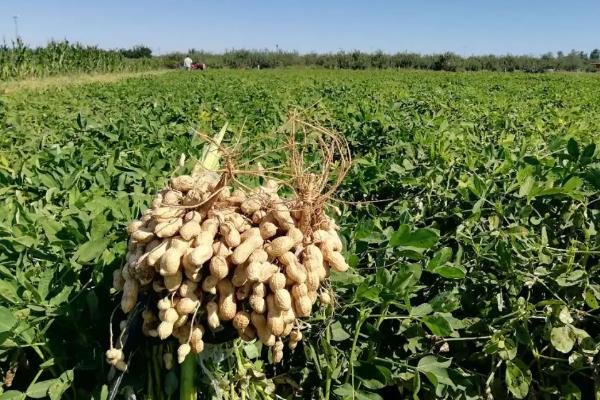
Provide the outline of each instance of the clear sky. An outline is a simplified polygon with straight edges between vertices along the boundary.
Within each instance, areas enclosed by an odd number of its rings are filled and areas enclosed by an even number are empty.
[[[14,0],[0,0],[0,36],[9,42],[15,35],[13,16],[17,14],[19,33],[26,42],[35,45],[43,44],[50,39],[67,39],[106,48],[129,47],[136,44],[146,44],[156,52],[183,51],[194,48],[218,52],[231,48],[276,49],[296,50],[301,52],[351,50],[397,52],[408,51],[424,53],[451,51],[461,54],[540,54],[551,51],[578,49],[588,52],[594,48],[600,48],[600,0],[477,0],[432,0],[428,1],[374,0],[359,1],[325,0],[256,1],[248,0],[179,0],[175,1],[137,0],[58,0],[54,1]]]

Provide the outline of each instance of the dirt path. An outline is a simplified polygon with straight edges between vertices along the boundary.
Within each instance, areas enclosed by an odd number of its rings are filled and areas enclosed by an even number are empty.
[[[45,89],[57,86],[65,86],[86,84],[98,82],[103,82],[107,83],[114,82],[124,79],[137,77],[159,75],[174,71],[167,69],[150,71],[136,72],[109,73],[103,74],[82,74],[28,79],[4,83],[0,83],[0,93],[3,92],[6,94],[17,92],[23,90],[36,90]]]

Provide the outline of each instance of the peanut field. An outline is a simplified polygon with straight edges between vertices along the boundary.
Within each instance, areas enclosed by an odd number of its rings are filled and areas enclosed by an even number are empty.
[[[313,309],[298,346],[275,365],[261,341],[243,342],[232,329],[204,334],[205,349],[196,359],[199,399],[301,399],[600,399],[600,149],[600,76],[592,74],[459,73],[414,71],[352,71],[307,69],[247,71],[172,72],[117,81],[0,92],[0,371],[3,380],[0,400],[35,398],[68,399],[148,398],[179,399],[179,366],[163,367],[163,352],[176,350],[176,344],[135,335],[129,370],[123,375],[105,362],[110,320],[117,325],[122,318],[118,293],[111,292],[113,272],[122,266],[127,250],[127,225],[151,205],[152,199],[177,169],[181,153],[187,154],[188,169],[201,155],[205,143],[195,131],[213,135],[227,124],[224,146],[235,137],[243,148],[271,155],[267,162],[281,164],[287,154],[269,151],[281,143],[279,128],[294,109],[346,137],[354,161],[335,197],[344,255],[350,267],[347,272],[330,274],[335,297],[331,306]]]

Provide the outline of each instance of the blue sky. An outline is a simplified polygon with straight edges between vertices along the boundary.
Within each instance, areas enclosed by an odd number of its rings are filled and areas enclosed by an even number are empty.
[[[0,36],[9,42],[14,36],[13,15],[17,15],[20,34],[26,42],[35,45],[43,44],[50,39],[67,39],[108,48],[127,47],[142,43],[161,53],[192,48],[219,51],[234,48],[281,48],[300,52],[350,50],[397,52],[410,51],[425,53],[452,51],[465,55],[476,54],[539,54],[550,51],[577,49],[587,51],[600,46],[600,0],[543,1],[539,0],[473,0],[389,1],[377,0],[359,1],[323,0],[259,1],[217,0],[213,1],[189,0],[167,1],[142,0],[61,1],[1,0],[0,5]]]

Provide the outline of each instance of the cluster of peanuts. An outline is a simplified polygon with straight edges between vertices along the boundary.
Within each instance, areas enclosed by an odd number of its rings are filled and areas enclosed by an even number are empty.
[[[130,237],[126,262],[122,269],[115,271],[113,286],[122,291],[121,308],[126,314],[134,310],[141,292],[156,293],[157,305],[143,310],[143,334],[163,340],[172,336],[179,340],[177,359],[180,364],[190,352],[199,353],[204,349],[203,336],[206,328],[216,331],[229,320],[244,341],[260,340],[264,345],[272,348],[273,362],[279,363],[284,355],[282,338],[289,337],[288,346],[293,350],[303,338],[297,319],[309,317],[314,303],[329,304],[332,296],[324,285],[332,269],[340,273],[349,268],[341,253],[342,245],[335,222],[326,215],[306,236],[298,227],[302,212],[295,210],[294,202],[279,198],[277,182],[269,181],[251,191],[233,190],[229,186],[218,187],[217,180],[183,175],[171,179],[169,186],[157,195],[149,209],[127,227]],[[121,357],[119,365],[108,354],[115,349],[111,346],[106,359],[118,368],[125,366]]]

